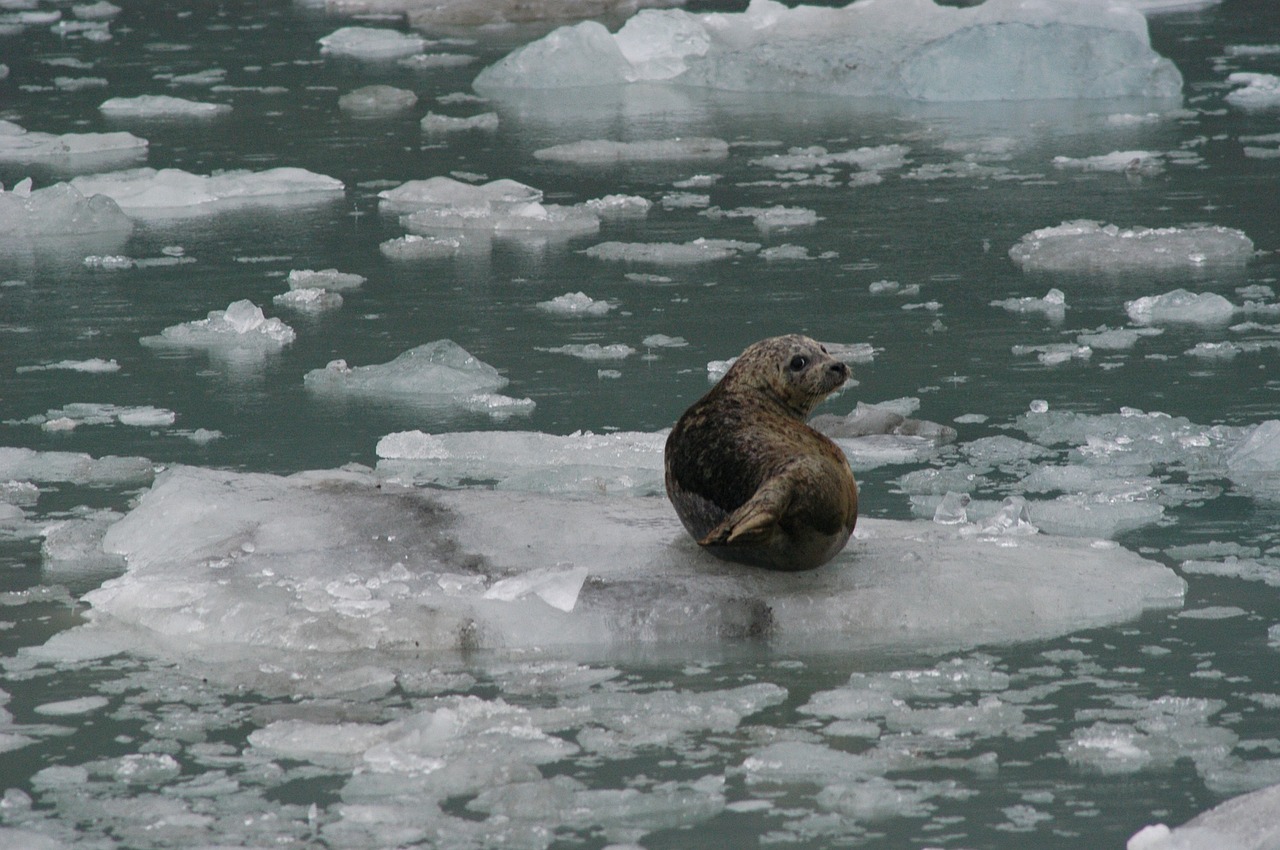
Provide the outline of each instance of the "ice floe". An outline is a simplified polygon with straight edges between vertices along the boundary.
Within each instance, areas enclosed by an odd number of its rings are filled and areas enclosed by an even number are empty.
[[[1129,174],[1154,175],[1163,171],[1162,158],[1160,154],[1144,151],[1116,151],[1108,154],[1081,158],[1058,156],[1054,158],[1053,163],[1056,168],[1085,171],[1120,172]]]
[[[343,292],[358,288],[366,282],[367,278],[359,274],[339,272],[335,267],[322,270],[300,269],[291,270],[286,279],[291,290],[317,288],[332,292]]]
[[[97,487],[130,486],[152,483],[156,468],[151,461],[140,457],[103,456],[96,458],[84,453],[53,451],[38,452],[29,448],[0,447],[0,479],[7,481],[60,482]]]
[[[555,347],[540,347],[535,350],[568,355],[581,359],[592,361],[625,359],[635,353],[636,349],[624,343],[617,343],[602,345],[595,343],[586,344],[571,344]]]
[[[1184,289],[1178,289],[1160,295],[1146,296],[1126,302],[1125,309],[1131,320],[1140,325],[1175,323],[1202,324],[1225,324],[1235,315],[1237,308],[1223,296],[1210,292],[1193,293]]]
[[[494,393],[510,382],[493,367],[479,360],[451,340],[441,339],[406,351],[387,363],[351,367],[343,360],[334,360],[323,368],[311,370],[304,375],[303,383],[311,391],[331,397],[361,397],[390,398],[430,408],[453,408],[499,416],[531,413],[535,405],[532,400],[511,398]]]
[[[501,179],[476,186],[446,177],[434,177],[426,180],[411,181],[396,188],[379,193],[380,207],[389,212],[402,213],[401,224],[412,233],[418,235],[435,235],[442,231],[465,231],[515,237],[530,236],[570,236],[596,232],[600,226],[600,217],[583,204],[570,206],[542,203],[542,191],[513,180]]]
[[[62,169],[89,170],[118,166],[145,157],[148,145],[147,140],[126,132],[53,134],[29,131],[12,122],[0,120],[0,162],[12,163],[52,165]]]
[[[499,118],[496,112],[482,113],[467,117],[455,117],[428,112],[420,121],[421,130],[428,133],[445,133],[478,130],[488,132],[496,131],[499,125]]]
[[[541,311],[557,315],[568,316],[591,316],[596,317],[603,316],[616,307],[616,303],[601,299],[593,299],[581,291],[574,293],[567,293],[544,302],[538,302],[535,306]]]
[[[1110,271],[1195,269],[1210,266],[1246,264],[1255,252],[1253,242],[1240,230],[1219,226],[1206,226],[1154,228],[1138,227],[1125,229],[1091,220],[1076,220],[1026,233],[1008,252],[1012,260],[1026,271]]]
[[[863,520],[852,546],[829,568],[798,576],[729,567],[698,552],[663,498],[563,498],[537,493],[400,490],[358,472],[312,472],[288,477],[177,467],[163,473],[133,511],[106,532],[103,551],[125,557],[129,571],[87,595],[89,626],[57,635],[42,653],[101,654],[124,648],[227,669],[252,681],[304,671],[314,657],[359,652],[391,653],[487,648],[513,650],[574,645],[605,651],[637,644],[672,645],[760,636],[783,646],[960,646],[1044,636],[1135,616],[1146,608],[1179,605],[1185,585],[1170,570],[1120,548],[1040,535],[985,539],[931,523]],[[495,592],[500,582],[524,578],[526,593],[509,584]],[[538,593],[554,593],[554,605]]]
[[[165,118],[210,118],[228,115],[232,110],[231,105],[193,101],[188,99],[164,95],[143,95],[135,97],[115,97],[103,102],[98,109],[105,115],[112,118],[140,118],[144,119]]]
[[[1236,850],[1263,850],[1280,844],[1280,785],[1272,785],[1228,800],[1173,829],[1163,824],[1146,826],[1128,839],[1125,850]]]
[[[1264,109],[1280,107],[1280,76],[1269,74],[1239,72],[1230,74],[1227,82],[1242,86],[1226,94],[1226,101],[1235,106],[1247,109]]]
[[[688,137],[624,142],[605,140],[588,140],[558,145],[534,151],[534,158],[551,161],[586,164],[725,159],[729,154],[729,144],[723,140],[714,138]]]
[[[352,114],[371,116],[395,114],[411,108],[417,104],[418,96],[410,90],[379,84],[359,88],[339,97],[338,102],[339,108]]]
[[[22,420],[11,421],[11,424],[29,424],[38,425],[46,431],[70,431],[82,425],[122,424],[127,426],[151,428],[164,428],[176,422],[177,416],[173,411],[151,406],[123,406],[99,403],[74,403]]]
[[[421,36],[382,28],[358,27],[344,27],[320,39],[321,53],[325,55],[351,58],[369,61],[382,61],[399,59],[422,53],[426,46],[426,41]]]
[[[318,312],[339,308],[343,303],[343,298],[339,293],[330,291],[320,287],[293,288],[272,298],[275,305],[306,312]]]
[[[210,311],[206,318],[164,328],[159,335],[141,337],[140,344],[153,348],[178,348],[201,349],[234,357],[262,355],[279,350],[293,342],[296,337],[295,331],[279,319],[265,317],[261,308],[248,300],[239,300],[228,305],[227,309]]]
[[[680,265],[710,262],[735,258],[743,254],[755,253],[761,249],[761,244],[734,240],[701,238],[685,243],[629,243],[614,241],[600,243],[582,251],[585,255],[606,261],[635,262]]]
[[[699,214],[712,220],[747,217],[752,219],[757,229],[765,233],[777,229],[783,230],[816,225],[822,218],[814,210],[800,207],[788,207],[781,204],[765,208],[757,207],[745,207],[727,210],[716,207],[704,210]]]
[[[341,181],[300,168],[278,167],[259,172],[233,170],[205,176],[170,168],[163,169],[141,168],[75,177],[69,184],[86,195],[102,195],[110,198],[131,215],[143,217],[169,217],[208,214],[245,206],[325,202],[345,191]]]
[[[1003,0],[962,8],[939,6],[928,0],[889,4],[853,3],[843,8],[787,7],[771,0],[753,0],[745,12],[696,14],[679,11],[641,11],[614,34],[595,21],[563,27],[517,50],[479,74],[476,89],[491,91],[657,82],[741,91],[807,92],[852,97],[892,97],[931,101],[1022,100],[1038,98],[1179,97],[1182,78],[1172,63],[1151,50],[1144,16],[1130,7],[1116,4],[1082,4],[1053,1],[1031,5]]]
[[[122,242],[133,230],[133,222],[121,209],[114,199],[102,194],[93,192],[84,193],[69,183],[60,183],[41,189],[33,189],[29,177],[7,191],[0,183],[0,246],[11,246],[49,237],[76,236],[98,236],[102,242]],[[49,240],[51,247],[56,247],[56,241]]]
[[[19,373],[36,371],[63,370],[91,373],[112,373],[120,371],[120,365],[114,358],[107,360],[100,358],[91,358],[87,360],[63,360],[51,363],[39,365],[18,366],[15,371]]]
[[[991,306],[1000,307],[1010,312],[1024,314],[1040,313],[1052,322],[1060,322],[1064,319],[1067,306],[1064,293],[1060,289],[1052,288],[1043,298],[1024,297],[990,301]]]

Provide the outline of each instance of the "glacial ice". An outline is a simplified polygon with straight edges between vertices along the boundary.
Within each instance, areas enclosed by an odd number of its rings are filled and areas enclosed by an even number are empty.
[[[91,191],[85,194],[69,183],[59,183],[42,189],[32,190],[30,180],[25,180],[6,192],[0,184],[0,247],[48,237],[95,235],[123,240],[133,230],[133,222],[111,197]]]
[[[0,479],[12,481],[61,482],[94,487],[110,487],[148,485],[153,481],[155,470],[151,461],[140,457],[106,456],[95,458],[83,453],[52,451],[39,452],[26,448],[0,447]]]
[[[329,396],[387,397],[400,399],[428,407],[457,408],[501,416],[531,412],[535,403],[529,399],[515,399],[493,393],[510,382],[493,367],[479,360],[451,340],[441,339],[406,351],[387,363],[352,367],[343,360],[332,361],[325,368],[310,370],[302,380],[307,389]]]
[[[232,356],[262,354],[277,351],[294,341],[296,334],[292,328],[277,318],[266,318],[261,308],[247,300],[239,300],[228,305],[227,309],[210,311],[206,318],[164,328],[159,335],[141,337],[140,344],[154,348],[184,348],[201,349],[228,354]]]
[[[388,212],[407,213],[401,217],[401,225],[415,235],[434,235],[442,231],[476,231],[504,236],[547,235],[568,236],[596,232],[600,226],[600,218],[584,205],[568,206],[542,203],[542,191],[513,180],[503,179],[476,186],[446,177],[434,177],[426,180],[411,181],[396,188],[379,192],[380,208]]]
[[[1126,302],[1125,309],[1130,318],[1135,324],[1144,325],[1175,323],[1206,324],[1226,324],[1235,314],[1237,308],[1222,296],[1212,292],[1192,293],[1182,288],[1158,295],[1146,296]]]
[[[156,218],[208,214],[245,206],[324,202],[345,191],[341,181],[300,168],[278,167],[259,172],[243,170],[229,171],[203,176],[172,168],[162,169],[142,168],[75,177],[70,186],[87,195],[102,195],[110,198],[131,215]]]
[[[131,118],[151,119],[160,118],[170,119],[181,118],[212,118],[227,115],[233,110],[230,105],[195,101],[166,95],[143,95],[135,97],[115,97],[103,102],[99,108],[107,117],[120,119]]]
[[[27,164],[50,164],[62,169],[91,170],[122,165],[144,157],[148,146],[147,140],[125,132],[99,133],[68,133],[59,135],[29,131],[10,121],[0,120],[0,162]]]
[[[1280,107],[1280,76],[1270,74],[1237,72],[1229,75],[1228,82],[1243,86],[1228,93],[1225,98],[1227,102],[1244,109],[1264,109]]]
[[[100,425],[117,423],[129,426],[150,428],[167,427],[176,421],[176,412],[152,406],[123,406],[111,404],[79,402],[71,404],[20,420],[9,420],[16,423],[38,425],[49,431],[68,431],[83,425]]]
[[[496,112],[483,113],[463,118],[443,115],[429,112],[420,121],[420,129],[427,133],[444,133],[476,130],[488,132],[496,131],[499,125],[499,118]]]
[[[595,343],[571,344],[554,347],[542,347],[535,349],[540,351],[563,354],[590,361],[615,360],[624,359],[637,352],[635,348],[623,343],[615,343],[603,345]]]
[[[343,298],[339,293],[330,291],[319,287],[305,287],[291,289],[286,292],[273,297],[273,304],[291,309],[309,312],[316,312],[339,308],[343,303]]]
[[[344,27],[320,39],[321,53],[325,55],[345,57],[368,61],[394,60],[422,53],[427,43],[420,35],[403,33],[389,29],[362,27]]]
[[[83,361],[64,360],[40,365],[20,366],[14,371],[21,373],[34,371],[65,370],[89,373],[113,373],[119,371],[120,365],[115,359],[107,360],[100,358],[91,358]]]
[[[1010,312],[1023,314],[1034,313],[1040,313],[1052,322],[1060,322],[1064,320],[1067,307],[1064,293],[1056,288],[1051,288],[1043,298],[1028,297],[1014,298],[990,301],[990,305],[994,307],[1000,307]]]
[[[124,647],[209,668],[219,667],[242,683],[275,680],[292,690],[309,688],[324,660],[368,652],[393,665],[400,651],[479,649],[527,650],[577,645],[598,650],[767,636],[780,646],[943,647],[1028,639],[1133,617],[1146,608],[1179,605],[1185,584],[1171,571],[1123,549],[1040,535],[984,539],[931,523],[863,520],[852,546],[830,567],[801,575],[782,575],[725,565],[698,552],[663,499],[627,497],[560,498],[543,493],[401,490],[380,479],[353,471],[310,472],[287,477],[172,466],[103,540],[104,552],[126,557],[128,572],[86,595],[89,625],[56,635],[41,652],[49,655],[110,653]],[[533,574],[528,593],[505,601],[487,595],[498,582]],[[583,577],[574,601],[558,591],[552,606],[535,592],[548,580],[575,583]]]
[[[1172,830],[1163,824],[1148,825],[1131,836],[1126,844],[1126,850],[1265,850],[1280,845],[1280,785],[1273,785],[1228,800]]]
[[[1193,269],[1209,266],[1245,265],[1254,254],[1253,242],[1240,230],[1219,226],[1153,228],[1139,227],[1125,229],[1088,220],[1075,220],[1025,234],[1009,251],[1010,258],[1025,271],[1089,271],[1118,272],[1136,270],[1160,270]]]
[[[1139,150],[1117,151],[1108,154],[1082,158],[1074,158],[1058,155],[1052,162],[1057,169],[1073,169],[1089,172],[1097,171],[1106,172],[1119,172],[1131,174],[1154,175],[1163,171],[1162,158],[1160,154]]]
[[[547,301],[539,302],[535,305],[541,311],[557,315],[568,316],[591,316],[596,317],[603,316],[616,307],[616,303],[601,299],[593,299],[581,291],[574,293],[566,293]]]
[[[734,240],[700,238],[683,244],[671,243],[629,243],[614,241],[603,242],[582,251],[586,255],[602,260],[632,263],[637,262],[680,265],[702,263],[735,258],[744,253],[754,253],[761,248],[761,244]]]
[[[1077,3],[1054,0],[1035,4],[995,0],[973,7],[938,6],[930,0],[908,0],[893,3],[855,2],[843,8],[788,7],[772,0],[753,0],[744,13],[691,14],[680,10],[639,12],[614,35],[595,21],[566,26],[518,49],[480,73],[474,84],[480,92],[657,82],[739,91],[803,92],[851,97],[891,97],[930,101],[1021,100],[1042,98],[1179,97],[1182,78],[1173,64],[1150,49],[1145,17],[1127,5],[1104,2]]]
[[[290,270],[286,280],[291,290],[319,288],[330,292],[343,292],[360,287],[367,281],[366,277],[358,274],[341,272],[334,268],[321,270],[301,269]]]
[[[447,237],[438,237],[409,234],[402,237],[398,237],[384,241],[379,246],[380,253],[389,259],[399,261],[412,261],[453,257],[468,245],[468,241],[459,236]]]
[[[729,143],[717,138],[686,137],[680,138],[622,142],[606,140],[586,140],[552,146],[534,151],[534,158],[549,161],[582,164],[602,164],[626,162],[650,162],[694,160],[717,160],[727,158],[729,151]]]
[[[380,84],[361,87],[339,97],[338,105],[341,110],[364,116],[375,116],[395,114],[411,108],[417,104],[418,96],[410,90]]]

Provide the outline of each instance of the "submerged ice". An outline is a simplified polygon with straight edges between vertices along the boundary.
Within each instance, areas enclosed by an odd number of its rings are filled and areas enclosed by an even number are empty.
[[[1179,97],[1182,77],[1172,63],[1151,50],[1145,18],[1129,5],[1104,1],[1080,3],[1051,0],[1038,4],[993,0],[975,7],[955,8],[924,0],[891,3],[855,2],[843,8],[789,7],[772,0],[753,0],[745,12],[694,14],[678,10],[641,11],[614,34],[595,21],[564,27],[514,51],[475,79],[478,90],[559,88],[656,82],[740,91],[817,93],[851,97],[890,97],[929,101],[1018,100],[1041,98]]]

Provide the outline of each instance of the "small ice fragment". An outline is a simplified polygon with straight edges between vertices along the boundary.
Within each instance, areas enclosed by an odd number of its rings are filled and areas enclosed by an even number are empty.
[[[293,342],[296,336],[294,330],[277,318],[266,318],[259,307],[246,299],[231,303],[225,310],[210,311],[207,318],[165,328],[158,336],[143,337],[140,341],[146,347],[183,347],[213,349],[247,349],[261,351],[277,350]]]
[[[1064,293],[1056,287],[1049,290],[1043,298],[1025,297],[991,301],[990,306],[1000,307],[1011,312],[1020,313],[1040,313],[1046,316],[1050,321],[1059,322],[1063,320],[1067,307]]]
[[[193,101],[188,99],[162,95],[144,95],[135,97],[115,97],[103,102],[99,108],[102,113],[113,118],[208,118],[222,116],[230,113],[232,109],[231,105]]]
[[[936,508],[933,517],[933,522],[945,525],[960,525],[968,522],[967,507],[971,501],[970,494],[948,491]]]
[[[386,85],[372,85],[359,88],[339,97],[338,102],[339,109],[361,115],[389,115],[409,109],[417,104],[418,98],[413,91]]]
[[[359,274],[339,272],[335,267],[318,271],[309,269],[291,270],[287,278],[290,289],[310,289],[317,288],[333,292],[343,292],[357,288],[366,282],[367,278]]]
[[[642,345],[651,348],[675,348],[688,346],[688,342],[682,337],[673,337],[662,334],[656,334],[645,337],[642,341]]]
[[[1226,324],[1236,312],[1236,308],[1222,296],[1215,293],[1192,293],[1182,288],[1159,295],[1142,297],[1125,303],[1125,310],[1133,322],[1140,325],[1175,323],[1206,324]]]
[[[420,36],[387,29],[360,27],[344,27],[318,40],[323,55],[346,57],[369,61],[393,60],[422,53],[426,46],[426,41]]]
[[[564,294],[548,301],[538,302],[535,306],[544,312],[567,316],[603,316],[616,307],[614,303],[604,300],[593,299],[582,292]]]
[[[496,112],[488,112],[466,117],[454,117],[428,112],[420,122],[421,130],[428,133],[444,133],[477,130],[478,131],[492,132],[497,130],[499,125],[499,118]]]
[[[273,303],[279,306],[302,311],[315,312],[334,309],[341,307],[343,303],[343,298],[339,293],[330,291],[319,287],[305,287],[290,290],[284,293],[274,296]]]
[[[634,348],[625,344],[617,343],[602,346],[596,343],[588,344],[569,344],[557,347],[535,347],[535,350],[551,353],[566,354],[580,359],[592,361],[624,359],[637,352]]]
[[[1244,87],[1233,90],[1225,96],[1226,101],[1235,106],[1246,109],[1265,109],[1280,106],[1280,76],[1261,73],[1236,72],[1229,75],[1227,81]]]
[[[761,244],[732,240],[700,238],[683,244],[671,243],[628,243],[613,241],[600,243],[582,251],[585,255],[606,261],[641,262],[664,264],[688,264],[710,262],[734,258],[744,253],[754,253],[761,248]]]

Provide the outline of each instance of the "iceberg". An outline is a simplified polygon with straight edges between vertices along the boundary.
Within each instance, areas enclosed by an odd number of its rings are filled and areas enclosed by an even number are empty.
[[[210,311],[206,318],[164,328],[159,335],[142,337],[139,342],[145,346],[155,348],[183,348],[202,349],[230,354],[264,354],[277,351],[293,342],[296,337],[294,330],[277,318],[266,318],[261,308],[246,299],[231,303],[225,310]]]
[[[398,59],[419,54],[425,49],[426,41],[420,35],[401,33],[390,29],[359,27],[344,27],[318,40],[322,54],[371,61],[381,61]]]
[[[1073,272],[1080,271],[1121,272],[1139,270],[1196,269],[1211,266],[1243,266],[1254,254],[1254,243],[1240,230],[1219,226],[1205,226],[1153,228],[1141,227],[1122,229],[1115,225],[1088,220],[1076,220],[1040,229],[1024,235],[1009,251],[1010,258],[1025,271]]]
[[[0,120],[0,163],[35,164],[52,165],[65,170],[93,170],[113,165],[124,164],[145,157],[148,145],[147,140],[126,132],[53,134],[29,131],[12,122]]]
[[[352,367],[343,360],[332,361],[324,368],[311,370],[303,378],[304,385],[312,391],[332,396],[381,397],[413,401],[428,407],[454,407],[502,416],[533,411],[534,403],[528,399],[514,399],[492,393],[510,382],[493,367],[479,360],[451,340],[443,339],[410,349],[387,363]]]
[[[1163,824],[1148,825],[1136,833],[1126,842],[1126,850],[1237,850],[1263,850],[1280,845],[1280,785],[1273,785],[1228,800],[1173,829]]]
[[[110,118],[209,118],[222,116],[230,113],[232,109],[231,105],[201,102],[165,95],[145,95],[134,97],[115,97],[103,102],[98,109]]]
[[[1149,608],[1179,606],[1186,584],[1169,569],[1117,546],[1036,534],[985,539],[929,522],[861,520],[857,537],[831,567],[796,576],[728,566],[698,551],[663,498],[631,497],[564,498],[538,493],[402,489],[360,471],[315,471],[286,477],[177,466],[163,472],[133,510],[105,532],[103,550],[126,559],[127,572],[86,595],[88,625],[55,636],[45,648],[108,653],[124,648],[256,680],[275,673],[290,690],[308,685],[289,674],[321,659],[372,653],[386,663],[430,651],[497,650],[527,652],[573,646],[597,653],[763,638],[783,647],[950,647],[1038,638],[1132,618]]]
[[[1053,98],[1180,97],[1182,79],[1174,64],[1151,49],[1145,17],[1129,4],[1104,0],[1045,0],[1037,3],[997,0],[966,8],[936,5],[932,0],[901,0],[891,3],[861,0],[842,8],[788,7],[774,0],[752,0],[745,12],[696,14],[675,10],[645,10],[633,16],[616,34],[592,21],[564,27],[518,49],[480,73],[473,85],[482,92],[663,82],[731,91],[800,92],[848,97],[885,97],[929,101],[1019,100]]]
[[[0,247],[8,247],[50,237],[97,235],[113,242],[123,242],[133,229],[133,222],[113,199],[103,194],[92,192],[85,193],[68,183],[60,183],[34,191],[28,178],[6,192],[0,183]],[[50,247],[57,246],[51,239]]]
[[[243,206],[324,202],[345,191],[341,181],[300,168],[279,167],[259,172],[244,170],[227,171],[204,176],[170,168],[165,169],[141,168],[75,177],[69,184],[86,195],[103,195],[115,201],[121,209],[140,217],[169,217],[209,214]]]

